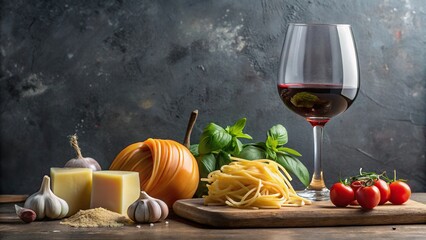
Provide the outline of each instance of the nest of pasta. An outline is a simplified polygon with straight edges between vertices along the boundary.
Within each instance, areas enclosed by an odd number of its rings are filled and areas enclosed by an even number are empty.
[[[298,196],[290,183],[291,177],[285,169],[274,161],[266,159],[252,160],[246,160],[232,157],[233,162],[227,165],[222,166],[220,170],[217,170],[210,173],[207,178],[203,178],[200,180],[207,182],[208,195],[204,197],[204,205],[226,205],[239,208],[280,208],[284,206],[301,206],[312,203],[308,200]]]

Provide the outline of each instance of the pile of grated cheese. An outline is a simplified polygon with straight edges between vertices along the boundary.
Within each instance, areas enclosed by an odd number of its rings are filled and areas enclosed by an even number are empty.
[[[125,216],[115,212],[113,212],[103,208],[93,208],[95,209],[81,210],[72,216],[59,223],[61,224],[68,225],[74,227],[120,227],[126,224],[130,224],[133,222]]]

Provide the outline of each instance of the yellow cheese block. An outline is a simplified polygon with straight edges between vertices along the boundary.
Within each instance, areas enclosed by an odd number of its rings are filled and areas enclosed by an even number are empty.
[[[93,173],[93,181],[91,201],[91,208],[103,207],[104,208],[127,216],[127,208],[140,197],[140,185],[139,174],[138,172],[122,171],[97,171]]]
[[[88,168],[51,168],[50,174],[52,181],[52,187],[53,193],[67,202],[69,206],[69,211],[67,216],[71,216],[80,210],[89,209],[90,207],[90,203],[92,187],[92,170]]]

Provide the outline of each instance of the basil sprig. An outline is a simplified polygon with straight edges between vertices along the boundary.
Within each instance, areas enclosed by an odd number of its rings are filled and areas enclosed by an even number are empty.
[[[284,146],[288,141],[288,137],[287,130],[280,124],[274,126],[268,130],[267,137],[265,142],[251,143],[244,144],[238,139],[253,139],[250,135],[243,133],[244,128],[246,124],[246,118],[242,118],[233,125],[224,128],[214,123],[210,123],[205,127],[201,136],[199,144],[191,145],[190,150],[197,160],[201,178],[206,178],[209,173],[222,167],[222,166],[231,163],[230,156],[234,156],[250,160],[267,158],[275,161],[284,167],[290,174],[295,175],[306,187],[309,183],[309,173],[307,168],[296,158],[302,156],[299,152],[293,149]],[[206,183],[201,181],[195,195],[199,197],[207,193]]]
[[[299,152],[291,148],[285,147],[284,146],[288,141],[288,136],[287,131],[284,126],[279,124],[272,127],[267,133],[267,137],[266,142],[262,142],[253,144],[249,144],[242,150],[238,156],[239,157],[251,160],[258,159],[261,157],[273,160],[281,165],[291,174],[295,176],[306,186],[309,184],[309,173],[306,167],[296,158],[302,156]]]

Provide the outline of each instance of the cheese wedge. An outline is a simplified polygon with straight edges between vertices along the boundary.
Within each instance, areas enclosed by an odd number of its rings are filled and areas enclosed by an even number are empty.
[[[122,171],[97,171],[93,173],[93,183],[90,208],[94,208],[101,207],[127,216],[127,208],[140,197],[140,185],[139,174],[138,172]]]
[[[90,205],[92,185],[92,170],[88,168],[51,168],[50,172],[52,183],[52,190],[55,195],[61,198],[67,202],[69,207],[69,211],[67,216],[71,216],[80,210],[90,209]]]

